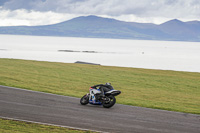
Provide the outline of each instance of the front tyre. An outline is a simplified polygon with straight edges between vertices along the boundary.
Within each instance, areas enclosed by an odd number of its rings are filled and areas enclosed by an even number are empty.
[[[85,105],[89,103],[89,95],[85,94],[87,95],[85,95],[80,99],[80,103],[83,105]]]
[[[107,96],[105,101],[103,103],[103,107],[105,108],[109,108],[113,106],[116,102],[116,98],[114,96],[110,95],[111,96]]]

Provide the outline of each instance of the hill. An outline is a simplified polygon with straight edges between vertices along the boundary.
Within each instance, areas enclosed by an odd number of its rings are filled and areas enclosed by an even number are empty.
[[[184,41],[200,41],[200,22],[198,21],[183,22],[177,19],[171,20],[162,24],[158,25],[153,24],[149,23],[142,23],[128,22],[120,21],[113,19],[94,16],[82,16],[73,19],[56,24],[51,25],[35,26],[12,26],[0,27],[0,34],[6,34],[25,35],[48,36],[59,36],[78,37],[101,38],[110,38],[131,39],[154,40],[163,40]]]

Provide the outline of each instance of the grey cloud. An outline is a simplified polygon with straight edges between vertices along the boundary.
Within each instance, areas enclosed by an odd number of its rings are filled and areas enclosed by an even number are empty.
[[[4,3],[3,8],[6,9],[14,10],[19,9],[29,9],[27,10],[32,9],[33,9],[38,6],[36,5],[41,3],[39,2],[44,2],[41,0],[6,0],[8,1]]]
[[[51,11],[60,13],[77,14],[85,14],[104,15],[113,16],[128,15],[133,14],[140,17],[159,17],[157,16],[166,17],[180,18],[182,17],[186,18],[187,17],[191,18],[194,17],[198,17],[200,8],[200,1],[198,0],[143,0],[139,0],[141,1],[135,0],[81,0],[56,0],[58,1],[52,0],[9,0],[8,2],[4,3],[3,8],[6,9],[14,10],[19,9],[23,9],[39,11]]]
[[[0,6],[4,5],[6,1],[7,2],[9,0],[0,0]]]

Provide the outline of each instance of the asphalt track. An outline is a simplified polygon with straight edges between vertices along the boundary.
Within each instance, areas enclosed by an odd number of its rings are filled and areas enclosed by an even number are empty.
[[[7,118],[45,123],[53,124],[63,126],[85,129],[100,131],[104,132],[125,133],[186,133],[200,133],[200,115],[189,114],[151,109],[131,106],[117,104],[113,107],[109,109],[104,108],[101,106],[85,105],[87,106],[80,105],[79,100],[81,99],[77,98],[69,97],[43,93],[14,88],[10,87],[0,86],[0,117]]]

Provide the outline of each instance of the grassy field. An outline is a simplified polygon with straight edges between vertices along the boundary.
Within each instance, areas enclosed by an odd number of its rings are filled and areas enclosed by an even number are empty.
[[[12,120],[0,119],[0,133],[93,133],[89,131],[84,131],[68,129],[63,127],[51,126],[38,124],[26,122],[14,121]]]
[[[93,85],[102,83],[111,82],[115,89],[123,91],[121,95],[117,96],[117,103],[129,105],[145,107],[159,109],[189,113],[200,114],[200,73],[199,73],[168,71],[159,70],[141,69],[130,68],[116,67],[100,66],[79,64],[58,63],[31,61],[8,59],[0,59],[0,85],[10,86],[51,93],[76,97],[80,97],[89,92],[89,87]]]

